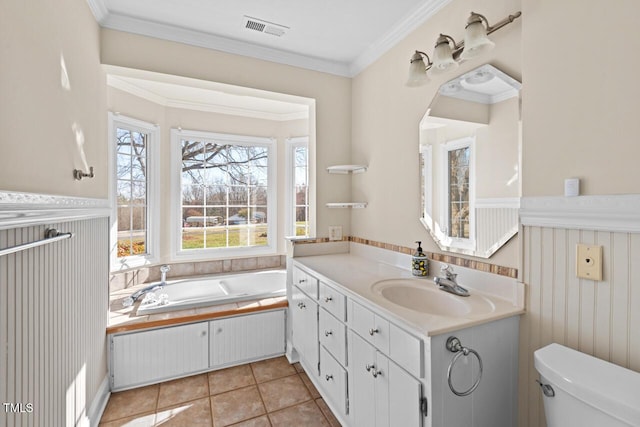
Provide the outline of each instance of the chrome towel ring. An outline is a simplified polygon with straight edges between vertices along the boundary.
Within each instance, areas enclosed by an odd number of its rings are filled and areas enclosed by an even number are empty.
[[[453,353],[457,353],[452,359],[448,367],[447,374],[448,383],[449,387],[454,394],[458,396],[466,396],[472,393],[478,386],[481,380],[483,371],[483,364],[480,355],[474,350],[463,346],[457,337],[452,336],[447,339],[446,348]],[[469,389],[464,391],[459,391],[454,388],[451,377],[452,368],[461,356],[467,356],[471,353],[477,358],[479,365],[479,373],[477,378]]]

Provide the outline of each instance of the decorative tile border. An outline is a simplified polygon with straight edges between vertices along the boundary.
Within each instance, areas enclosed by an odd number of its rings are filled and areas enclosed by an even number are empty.
[[[452,255],[429,252],[425,252],[428,258],[432,260],[449,264],[454,265],[517,279],[519,271],[515,268],[501,266],[485,262],[468,259]],[[375,241],[354,236],[347,236],[342,239],[345,241],[371,246],[383,249],[408,255],[412,255],[415,249],[398,245]],[[326,238],[319,238],[297,239],[291,241],[295,244],[306,244],[334,242]]]

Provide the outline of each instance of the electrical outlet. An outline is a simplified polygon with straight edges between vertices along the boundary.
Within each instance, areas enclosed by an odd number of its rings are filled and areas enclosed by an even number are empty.
[[[337,241],[342,240],[343,237],[342,232],[342,226],[329,226],[329,240],[332,241]]]
[[[598,281],[602,281],[602,246],[598,245],[592,245],[578,244],[576,252],[576,273],[577,277]]]

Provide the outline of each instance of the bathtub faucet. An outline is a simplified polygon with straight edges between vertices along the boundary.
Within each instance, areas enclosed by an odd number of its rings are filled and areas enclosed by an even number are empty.
[[[171,267],[168,265],[162,265],[160,268],[161,277],[160,280],[160,285],[163,286],[166,284],[167,272],[170,271]]]
[[[128,307],[132,305],[139,299],[144,295],[149,292],[161,289],[166,285],[167,272],[171,270],[169,265],[162,265],[160,268],[161,277],[159,283],[155,283],[151,285],[137,291],[123,301],[123,307]]]

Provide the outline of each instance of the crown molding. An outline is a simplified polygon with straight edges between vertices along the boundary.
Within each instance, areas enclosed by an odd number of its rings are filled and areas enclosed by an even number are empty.
[[[108,217],[111,213],[108,199],[88,198],[19,192],[10,192],[0,191],[0,229],[5,229],[44,224],[54,222],[60,222],[99,217]]]
[[[377,41],[373,43],[351,63],[327,60],[271,48],[176,26],[154,22],[109,12],[105,4],[105,0],[86,0],[100,27],[126,32],[172,41],[258,59],[345,77],[354,77],[378,59],[452,0],[434,0],[426,2],[410,13]]]
[[[336,61],[331,61],[293,53],[215,35],[174,26],[116,14],[109,13],[103,19],[98,21],[101,27],[126,32],[172,41],[258,59],[346,77],[350,77],[348,64]]]
[[[526,197],[521,199],[520,219],[523,226],[534,226],[554,228],[577,229],[617,232],[640,233],[640,194],[621,195],[584,196],[572,197]]]
[[[425,22],[442,8],[453,0],[434,0],[425,2],[409,14],[382,37],[371,45],[350,64],[349,69],[350,76],[354,77],[364,70],[416,29]]]

